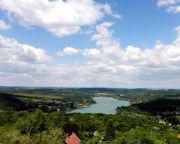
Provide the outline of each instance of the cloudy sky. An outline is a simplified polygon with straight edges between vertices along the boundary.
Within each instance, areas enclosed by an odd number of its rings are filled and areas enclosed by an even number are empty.
[[[0,0],[0,85],[5,86],[53,86],[62,87],[98,87],[145,88],[180,88],[180,0],[81,0]]]

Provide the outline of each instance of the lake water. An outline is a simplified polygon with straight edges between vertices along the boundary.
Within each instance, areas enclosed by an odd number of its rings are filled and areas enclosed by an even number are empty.
[[[114,114],[116,113],[116,109],[119,105],[119,107],[124,106],[128,106],[129,104],[129,102],[124,100],[118,100],[111,97],[95,97],[93,98],[96,102],[96,104],[93,104],[88,107],[84,108],[74,109],[76,110],[71,111],[71,113],[76,113],[74,112],[81,113],[101,113],[110,114]]]

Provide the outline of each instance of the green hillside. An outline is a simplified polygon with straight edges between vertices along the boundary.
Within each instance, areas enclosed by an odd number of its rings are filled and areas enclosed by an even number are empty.
[[[25,109],[26,105],[26,103],[19,99],[16,95],[4,93],[0,92],[0,110],[3,111],[15,110],[18,111]]]

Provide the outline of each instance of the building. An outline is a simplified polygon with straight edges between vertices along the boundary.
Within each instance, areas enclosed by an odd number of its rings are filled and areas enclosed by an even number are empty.
[[[80,144],[80,140],[75,134],[71,134],[71,135],[67,137],[64,141],[66,144]]]

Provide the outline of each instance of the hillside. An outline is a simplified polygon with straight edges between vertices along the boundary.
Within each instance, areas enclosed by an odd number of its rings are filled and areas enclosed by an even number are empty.
[[[0,110],[5,111],[13,110],[18,111],[26,109],[26,103],[20,100],[16,95],[4,93],[0,92]]]

